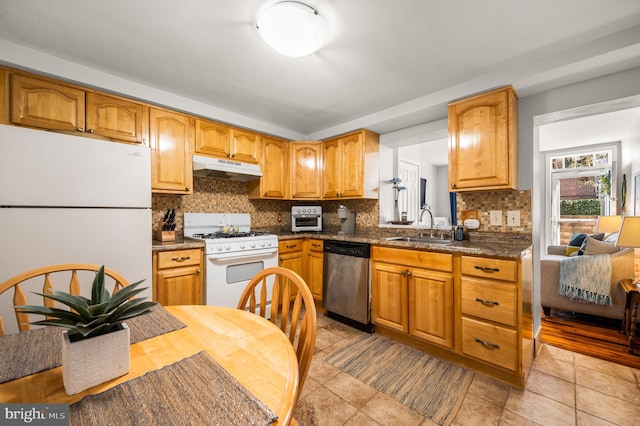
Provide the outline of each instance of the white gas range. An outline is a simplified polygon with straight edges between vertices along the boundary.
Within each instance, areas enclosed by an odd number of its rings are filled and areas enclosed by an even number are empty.
[[[278,240],[276,235],[250,231],[250,214],[194,213],[184,213],[184,233],[185,237],[201,240],[205,242],[205,283],[206,305],[226,306],[235,308],[249,280],[262,269],[278,265]]]

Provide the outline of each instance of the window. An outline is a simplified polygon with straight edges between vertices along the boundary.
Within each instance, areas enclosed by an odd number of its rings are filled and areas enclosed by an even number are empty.
[[[615,199],[611,194],[615,194],[617,145],[599,146],[598,150],[591,150],[587,147],[561,152],[551,152],[547,155],[551,188],[551,228],[549,236],[551,244],[567,244],[573,232],[584,233],[593,233],[598,216],[615,214]]]

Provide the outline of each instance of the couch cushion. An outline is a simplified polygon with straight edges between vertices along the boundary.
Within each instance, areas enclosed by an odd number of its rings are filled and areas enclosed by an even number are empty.
[[[609,254],[617,253],[620,248],[610,243],[604,242],[587,236],[580,250],[584,255]]]

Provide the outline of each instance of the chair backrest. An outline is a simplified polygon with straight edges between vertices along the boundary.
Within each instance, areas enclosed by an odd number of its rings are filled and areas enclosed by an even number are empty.
[[[69,281],[68,289],[56,289],[76,295],[80,294],[80,283],[77,276],[77,271],[98,271],[102,265],[84,264],[61,264],[38,268],[18,275],[0,284],[0,295],[12,288],[14,289],[13,302],[13,306],[27,305],[27,300],[24,292],[21,286],[26,281],[43,276],[43,283],[42,290],[37,292],[44,294],[52,294],[53,286],[52,274],[61,273],[71,273]],[[114,282],[113,292],[117,291],[121,288],[129,285],[128,281],[121,275],[112,269],[104,267],[105,277],[110,277]],[[21,332],[30,330],[29,318],[29,314],[16,312],[16,317],[19,331]],[[49,307],[55,307],[55,301],[43,297],[43,305]],[[2,317],[0,315],[0,336],[5,335],[5,329]]]
[[[269,320],[278,326],[289,338],[297,355],[299,370],[299,391],[301,391],[308,371],[315,348],[317,325],[316,309],[312,295],[305,281],[296,273],[288,269],[280,267],[271,267],[263,270],[256,274],[247,285],[238,304],[238,309],[248,310],[255,314],[257,309],[259,315]],[[267,300],[268,288],[271,287],[271,301]],[[270,309],[268,305],[270,301]]]

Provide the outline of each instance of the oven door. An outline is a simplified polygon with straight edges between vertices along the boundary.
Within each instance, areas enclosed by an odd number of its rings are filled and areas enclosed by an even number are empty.
[[[263,269],[271,267],[278,266],[278,251],[276,247],[272,249],[263,249],[246,252],[213,254],[207,255],[207,261],[205,267],[206,293],[206,304],[236,308],[244,289],[253,276]],[[271,292],[269,291],[267,300],[271,301]]]

